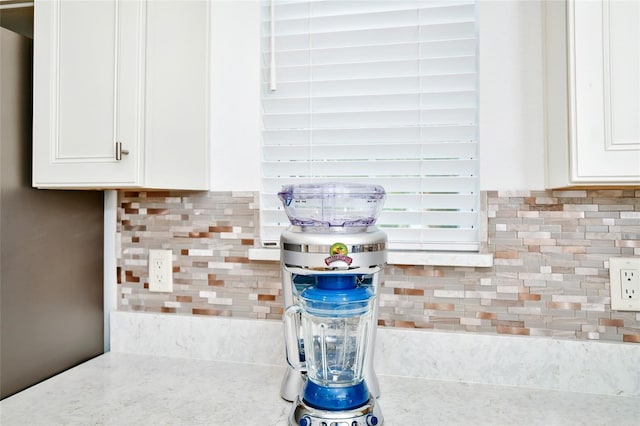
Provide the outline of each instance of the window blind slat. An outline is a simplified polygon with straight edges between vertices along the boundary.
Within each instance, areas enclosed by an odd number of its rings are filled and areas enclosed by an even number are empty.
[[[312,131],[307,129],[280,129],[272,130],[264,129],[262,135],[263,147],[297,145],[302,144],[307,146],[313,133],[313,146],[339,144],[370,145],[382,143],[400,144],[405,143],[430,143],[435,142],[467,140],[475,139],[476,129],[475,125],[462,124],[445,126],[409,126],[402,128],[385,128],[381,126],[357,129],[350,128],[340,129],[316,129]]]
[[[286,51],[276,51],[276,60],[279,67],[303,66],[312,63],[316,65],[345,64],[390,61],[395,61],[415,59],[428,59],[447,58],[474,55],[476,46],[475,39],[467,39],[443,40],[424,43],[405,43],[361,46],[337,48],[309,49]]]
[[[394,5],[381,1],[368,1],[369,5],[364,6],[358,5],[358,1],[314,1],[304,5],[292,6],[277,2],[275,12],[280,24],[276,34],[281,35],[296,31],[305,32],[310,24],[316,31],[329,32],[334,32],[342,28],[384,28],[390,26],[395,26],[399,22],[408,22],[416,24],[433,24],[454,23],[462,19],[473,19],[475,11],[473,2],[458,2],[422,4],[398,1]]]
[[[278,51],[284,52],[308,49],[321,49],[347,47],[364,46],[370,45],[373,40],[383,40],[387,44],[395,44],[408,42],[465,39],[474,38],[475,24],[471,16],[468,21],[449,24],[421,25],[414,25],[383,28],[353,30],[347,29],[337,32],[313,32],[313,40],[309,36],[309,32],[304,30],[302,34],[275,35],[275,40],[278,46]]]
[[[388,233],[390,248],[474,250],[478,247],[477,225],[479,209],[477,143],[477,70],[476,1],[384,0],[368,1],[332,0],[276,1],[274,37],[273,41],[278,91],[269,89],[271,44],[269,14],[264,15],[262,99],[263,115],[262,153],[261,238],[267,244],[275,243],[288,221],[276,194],[284,184],[340,181],[381,184],[387,192],[387,201],[377,224]]]
[[[300,115],[316,113],[378,111],[391,111],[404,110],[421,107],[426,108],[448,107],[475,108],[475,91],[467,91],[453,91],[438,93],[388,94],[341,97],[307,98],[271,99],[263,102],[264,107],[272,111],[264,117],[277,117],[281,114],[291,114]]]
[[[312,97],[323,96],[321,88],[335,84],[353,83],[360,81],[379,83],[383,85],[379,90],[383,93],[392,93],[396,90],[396,86],[401,87],[408,85],[414,91],[420,89],[424,92],[445,92],[455,90],[476,89],[476,74],[472,72],[462,73],[455,73],[450,70],[447,74],[433,75],[419,75],[421,68],[416,60],[413,66],[413,72],[406,75],[402,72],[389,71],[385,76],[378,71],[364,70],[360,74],[335,72],[331,75],[322,71],[310,73],[306,78],[294,81],[287,81],[280,77],[280,81],[287,90],[273,94],[272,98],[277,99],[291,97],[296,97],[296,87],[302,96],[310,93]],[[376,64],[375,68],[383,64]],[[416,88],[417,84],[421,85]]]
[[[476,197],[472,194],[465,195],[461,194],[390,194],[385,201],[385,211],[419,211],[427,206],[431,210],[452,210],[471,211],[475,209],[476,205]],[[261,207],[268,212],[282,210],[282,206],[277,197],[273,196],[263,198]]]
[[[380,226],[381,229],[385,231],[389,239],[388,248],[392,250],[442,250],[445,246],[452,250],[477,250],[479,244],[471,242],[475,237],[476,231],[472,229],[426,229],[398,228],[384,227]],[[267,245],[274,245],[278,243],[281,234],[284,226],[288,226],[289,223],[283,211],[283,217],[282,226],[266,226],[262,228],[263,241],[268,241],[272,243]],[[420,238],[420,242],[415,242],[416,236]]]
[[[381,214],[377,224],[381,227],[392,227],[396,224],[402,221],[406,227],[418,229],[426,228],[429,229],[460,229],[458,228],[472,229],[476,222],[476,215],[472,212],[392,212],[386,211]]]
[[[346,181],[355,183],[368,184],[374,181],[378,184],[384,187],[389,197],[394,193],[399,193],[403,194],[410,193],[430,193],[469,194],[476,193],[477,183],[477,177],[473,176],[441,177],[418,177],[412,176],[390,177],[366,176],[368,177],[351,177]],[[317,176],[305,175],[307,176],[281,178],[277,177],[263,177],[263,195],[275,197],[282,187],[283,183],[292,184],[308,183],[312,181],[320,183],[341,180],[335,177]]]
[[[404,228],[417,229],[472,229],[476,221],[474,212],[391,212],[385,211],[378,220],[377,225],[383,228],[395,228],[397,223],[402,222]],[[284,223],[288,222],[286,216],[283,211],[271,211],[264,214],[266,221],[270,223]]]
[[[460,56],[454,57],[408,60],[342,64],[322,65],[313,67],[313,77],[323,80],[349,79],[360,78],[410,77],[416,77],[420,75],[420,70],[428,69],[429,75],[471,74],[475,72],[476,65],[474,56]],[[306,82],[311,81],[311,73],[312,67],[307,65],[298,66],[276,66],[279,81],[283,83],[296,82]],[[263,83],[267,82],[266,78],[268,73],[268,61],[263,69]],[[276,97],[280,97],[277,93],[273,93]]]
[[[420,105],[426,101],[435,106],[442,104],[446,105],[469,104],[469,95],[475,93],[474,87],[461,84],[455,87],[434,87],[432,92],[421,91],[421,86],[427,86],[426,80],[413,79],[405,77],[392,79],[347,80],[330,82],[322,81],[314,84],[314,90],[309,89],[310,83],[284,83],[280,89],[279,96],[274,96],[263,103],[263,108],[274,108],[268,115],[272,115],[280,110],[286,111],[287,103],[294,102],[298,108],[304,108],[302,112],[290,107],[289,111],[299,114],[318,113],[323,112],[321,108],[326,105],[339,107],[341,103],[335,103],[341,99],[351,104],[358,103],[369,110],[382,109],[387,109],[387,105],[376,106],[372,103],[376,101],[375,96],[396,96],[396,99],[402,99],[406,105]],[[375,88],[380,84],[388,84],[387,91],[383,92]],[[466,76],[462,80],[468,80],[472,76]],[[302,100],[306,102],[297,102]]]
[[[403,111],[369,111],[365,113],[359,112],[348,112],[322,113],[313,114],[313,116],[296,114],[268,115],[263,116],[263,120],[265,129],[299,128],[316,128],[321,129],[354,127],[359,128],[380,125],[384,127],[391,126],[409,126],[415,123],[444,125],[462,123],[468,124],[476,122],[476,110],[467,108],[444,108],[438,109]]]
[[[408,144],[386,144],[366,145],[366,153],[363,153],[363,145],[314,145],[313,154],[319,158],[335,158],[335,152],[340,152],[340,160],[362,160],[366,159],[379,160],[390,158],[389,152],[393,152],[394,158],[413,158],[419,160],[426,158],[432,159],[463,158],[476,158],[476,142],[455,142],[454,143]],[[264,163],[282,162],[281,158],[287,158],[287,162],[306,161],[311,154],[311,147],[307,144],[302,146],[290,145],[269,147],[268,149],[263,149],[263,159]]]
[[[455,159],[451,160],[441,159],[420,160],[368,161],[349,160],[345,166],[345,159],[341,158],[333,162],[330,157],[323,161],[305,162],[301,161],[284,163],[278,162],[263,162],[263,176],[300,176],[305,174],[311,169],[313,174],[321,176],[368,176],[374,174],[378,176],[396,176],[400,175],[415,176],[456,176],[464,174],[475,175],[477,162],[473,159]]]

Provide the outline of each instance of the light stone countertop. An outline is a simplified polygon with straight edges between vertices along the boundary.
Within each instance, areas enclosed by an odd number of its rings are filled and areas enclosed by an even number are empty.
[[[261,365],[112,353],[107,353],[0,402],[0,422],[1,426],[44,425],[146,425],[285,426],[291,405],[279,398],[279,388],[284,366]],[[380,375],[381,395],[380,402],[386,426],[427,425],[637,425],[640,417],[640,398],[608,396],[501,386],[459,383]]]

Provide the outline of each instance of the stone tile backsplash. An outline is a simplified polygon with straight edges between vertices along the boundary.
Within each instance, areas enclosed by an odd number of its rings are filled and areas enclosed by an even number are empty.
[[[507,334],[640,343],[640,313],[610,311],[608,258],[616,256],[640,256],[640,190],[593,190],[486,192],[487,237],[481,252],[495,254],[494,266],[489,268],[389,265],[384,272],[380,303],[379,325],[389,327],[408,327],[492,334]],[[259,247],[258,192],[154,192],[120,191],[118,195],[118,266],[119,310],[176,314],[228,316],[261,319],[280,319],[282,314],[279,263],[248,260],[248,248]],[[149,248],[172,249],[174,257],[174,293],[149,293],[148,288],[147,258]]]

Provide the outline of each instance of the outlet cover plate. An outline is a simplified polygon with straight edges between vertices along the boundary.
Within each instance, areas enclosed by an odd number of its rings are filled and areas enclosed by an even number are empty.
[[[172,261],[172,251],[168,250],[150,249],[149,254],[148,272],[149,274],[149,292],[173,292],[173,287],[172,276],[173,272]]]
[[[638,277],[640,277],[640,256],[635,257],[615,257],[609,259],[610,286],[611,296],[611,309],[619,311],[633,311],[640,312],[640,297],[632,299],[627,299],[623,298],[621,271],[632,271]]]

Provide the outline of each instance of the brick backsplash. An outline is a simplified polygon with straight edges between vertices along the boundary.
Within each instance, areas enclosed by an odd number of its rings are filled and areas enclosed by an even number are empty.
[[[640,343],[640,313],[610,311],[608,258],[615,256],[640,256],[640,190],[488,191],[482,194],[486,201],[487,234],[481,252],[495,254],[494,266],[489,268],[389,265],[384,272],[380,298],[379,325],[482,333],[633,342]],[[261,319],[280,319],[282,314],[279,263],[248,260],[248,248],[259,247],[258,192],[153,192],[119,191],[118,196],[118,266],[119,310],[157,312],[172,314],[228,316]],[[174,257],[174,291],[170,293],[149,293],[148,288],[147,258],[149,248],[172,249]]]

